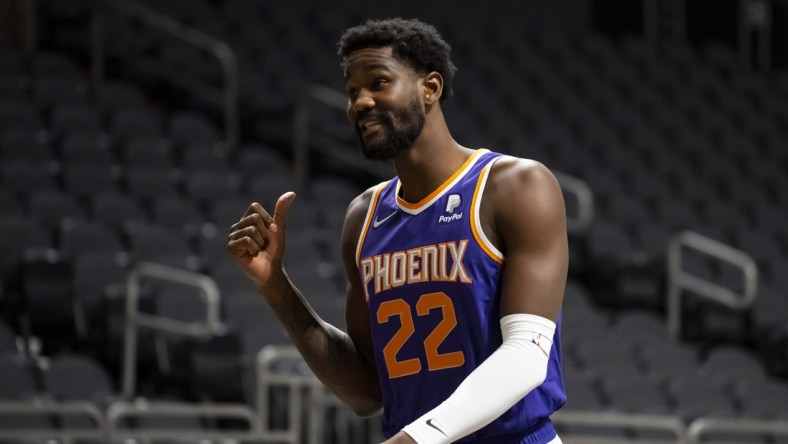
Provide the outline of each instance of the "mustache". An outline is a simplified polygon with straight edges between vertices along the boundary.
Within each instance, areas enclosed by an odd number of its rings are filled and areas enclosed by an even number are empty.
[[[356,116],[356,128],[359,122],[366,120],[375,120],[381,123],[386,124],[390,123],[392,121],[391,117],[384,113],[381,113],[377,111],[367,111],[360,113]]]

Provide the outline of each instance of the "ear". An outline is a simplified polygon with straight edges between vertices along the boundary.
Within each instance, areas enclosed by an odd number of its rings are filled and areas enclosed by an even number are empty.
[[[431,105],[439,102],[442,94],[443,86],[443,78],[438,72],[434,71],[424,76],[423,81],[423,86],[424,100],[426,105]]]

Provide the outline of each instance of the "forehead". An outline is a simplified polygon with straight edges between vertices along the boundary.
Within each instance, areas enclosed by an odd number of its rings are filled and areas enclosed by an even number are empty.
[[[365,73],[377,70],[408,72],[412,71],[407,65],[394,56],[391,47],[369,48],[365,48],[354,51],[345,58],[343,65],[345,82],[350,81],[353,77],[362,75]]]

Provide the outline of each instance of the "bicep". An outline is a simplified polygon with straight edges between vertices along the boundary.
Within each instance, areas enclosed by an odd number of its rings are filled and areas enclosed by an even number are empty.
[[[364,357],[368,364],[372,365],[374,358],[372,350],[371,330],[366,299],[356,260],[356,250],[369,203],[369,193],[365,193],[353,202],[348,209],[342,233],[342,256],[347,278],[346,291],[345,318],[347,327],[347,332],[357,348]]]
[[[520,163],[501,174],[504,180],[498,187],[500,191],[495,197],[495,224],[499,237],[505,244],[506,252],[503,273],[503,284],[501,300],[501,316],[516,313],[529,313],[547,318],[555,322],[560,312],[568,268],[568,244],[563,196],[557,181],[547,168],[537,163],[529,163],[524,167]]]

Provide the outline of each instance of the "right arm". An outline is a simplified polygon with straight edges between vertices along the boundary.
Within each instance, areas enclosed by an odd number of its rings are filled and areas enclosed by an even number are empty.
[[[272,218],[257,202],[252,204],[238,223],[234,224],[228,237],[228,251],[243,272],[250,278],[284,327],[292,341],[314,373],[329,389],[361,416],[369,416],[378,412],[382,404],[380,390],[373,355],[367,306],[355,259],[356,247],[372,192],[365,192],[351,203],[346,215],[342,236],[342,254],[348,279],[346,312],[347,334],[320,319],[288,278],[282,263],[285,250],[287,213],[295,195],[289,192],[279,198]]]

